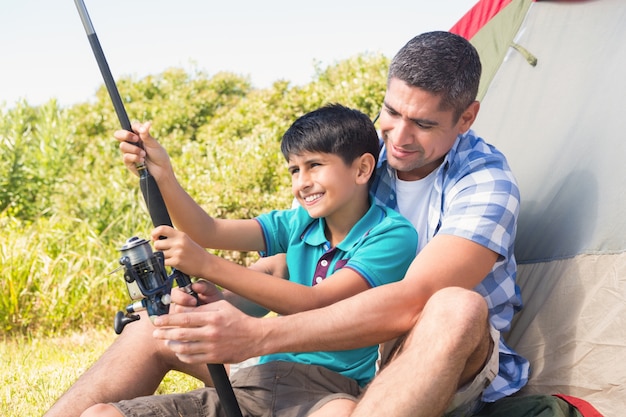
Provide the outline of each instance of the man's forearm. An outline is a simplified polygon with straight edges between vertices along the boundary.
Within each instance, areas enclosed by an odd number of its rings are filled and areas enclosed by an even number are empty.
[[[290,315],[263,319],[263,340],[258,344],[259,354],[266,354],[280,352],[296,352],[326,350],[342,350],[374,345],[394,338],[408,331],[415,323],[419,314],[415,301],[402,296],[403,290],[402,281],[371,289],[326,307]]]

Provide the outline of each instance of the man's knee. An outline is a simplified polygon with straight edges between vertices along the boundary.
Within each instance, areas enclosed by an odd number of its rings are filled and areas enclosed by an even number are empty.
[[[400,350],[408,348],[415,343],[422,344],[426,338],[430,344],[439,343],[438,350],[443,355],[463,351],[471,351],[478,348],[484,340],[488,340],[489,334],[488,311],[486,302],[482,296],[474,291],[468,290],[458,287],[449,287],[437,291],[427,302],[415,327],[400,343],[405,346]]]
[[[168,362],[168,356],[173,356],[162,341],[157,340],[152,336],[154,327],[150,320],[144,312],[140,312],[140,320],[134,322],[127,326],[114,343],[121,349],[126,349],[129,355],[139,354],[151,356],[158,356],[161,363]]]
[[[442,325],[453,326],[456,328],[460,327],[469,326],[473,328],[477,325],[484,329],[486,325],[488,317],[488,309],[486,301],[481,295],[474,291],[458,287],[449,287],[440,290],[433,294],[426,304],[422,315],[422,319],[428,319],[430,315],[434,320],[442,320]]]

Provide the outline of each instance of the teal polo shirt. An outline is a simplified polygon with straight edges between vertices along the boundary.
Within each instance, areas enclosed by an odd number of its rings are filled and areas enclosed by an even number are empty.
[[[309,286],[315,285],[328,277],[341,268],[352,268],[372,287],[400,280],[415,257],[417,248],[417,233],[412,225],[396,211],[372,203],[369,210],[354,226],[342,242],[333,249],[324,234],[325,219],[312,219],[302,207],[289,210],[276,210],[255,218],[262,227],[267,251],[261,252],[261,256],[269,256],[281,253],[287,253],[287,264],[290,276],[290,281]],[[363,348],[343,351],[292,353],[282,353],[267,355],[260,358],[261,363],[279,360],[322,366],[356,380],[363,387],[375,376],[378,345]]]

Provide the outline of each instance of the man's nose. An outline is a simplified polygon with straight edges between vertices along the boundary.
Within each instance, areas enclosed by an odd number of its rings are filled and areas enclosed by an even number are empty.
[[[410,125],[406,122],[402,120],[398,120],[393,126],[392,128],[387,131],[387,139],[390,140],[393,145],[399,147],[411,144],[415,142],[414,131]]]

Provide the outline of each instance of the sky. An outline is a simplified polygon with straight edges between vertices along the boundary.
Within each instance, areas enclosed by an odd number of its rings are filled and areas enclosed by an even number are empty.
[[[312,80],[316,63],[322,68],[361,53],[381,53],[391,58],[411,37],[430,30],[449,30],[478,0],[321,0],[301,2],[290,0],[242,1],[178,0],[84,0],[88,12],[114,78],[129,76],[138,79],[175,67],[190,71],[202,71],[211,76],[223,70],[249,77],[255,87],[267,88],[276,80],[287,80],[298,86]],[[70,0],[0,0],[0,108],[13,105],[24,98],[30,105],[40,105],[55,97],[62,107],[91,100],[103,81],[74,2]]]

